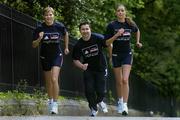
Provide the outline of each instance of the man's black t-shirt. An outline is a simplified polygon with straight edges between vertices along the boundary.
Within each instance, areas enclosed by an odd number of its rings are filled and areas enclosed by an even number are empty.
[[[105,57],[103,53],[103,47],[107,47],[106,46],[104,39],[104,36],[96,33],[92,33],[90,39],[88,41],[84,41],[81,37],[76,44],[73,49],[73,55],[72,53],[73,60],[81,60],[82,57],[83,61],[83,63],[88,63],[88,69],[94,71],[104,71],[106,68],[106,61]]]

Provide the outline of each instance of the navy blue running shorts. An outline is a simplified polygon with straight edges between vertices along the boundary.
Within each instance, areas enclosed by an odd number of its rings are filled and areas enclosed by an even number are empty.
[[[43,71],[50,71],[53,66],[63,67],[62,66],[63,60],[63,56],[61,52],[60,54],[53,58],[48,58],[41,56],[40,57],[41,62]]]
[[[129,53],[122,53],[116,54],[112,54],[112,64],[114,68],[119,67],[121,67],[123,65],[132,65],[133,59],[133,57],[132,52],[127,52]]]

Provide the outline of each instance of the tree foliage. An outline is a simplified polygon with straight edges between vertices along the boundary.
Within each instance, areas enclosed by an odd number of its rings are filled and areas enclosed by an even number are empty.
[[[94,31],[100,32],[104,32],[105,28],[105,27],[109,21],[115,19],[115,15],[114,11],[115,5],[116,3],[121,2],[128,6],[129,12],[130,17],[134,17],[131,10],[133,8],[141,8],[144,6],[142,0],[120,0],[122,1],[116,0],[66,0],[48,0],[44,1],[40,0],[7,0],[2,0],[0,3],[3,3],[12,7],[35,18],[39,20],[42,20],[42,9],[45,7],[50,6],[54,8],[56,12],[56,19],[62,21],[68,28],[68,29],[73,36],[77,36],[78,27],[79,23],[83,21],[90,21],[92,25],[97,27],[93,27]]]
[[[141,9],[137,14],[138,18],[137,19],[139,25],[140,25],[142,36],[142,40],[144,44],[144,48],[140,51],[136,50],[140,53],[136,55],[135,59],[134,72],[138,74],[141,78],[150,82],[160,91],[160,94],[166,98],[171,98],[170,102],[174,105],[171,107],[176,107],[176,102],[179,101],[180,95],[180,58],[180,46],[179,42],[180,32],[179,34],[180,26],[180,21],[178,18],[180,14],[180,2],[175,0],[167,1],[169,0],[152,0],[152,2],[145,1],[145,8]],[[171,112],[172,117],[173,116]]]

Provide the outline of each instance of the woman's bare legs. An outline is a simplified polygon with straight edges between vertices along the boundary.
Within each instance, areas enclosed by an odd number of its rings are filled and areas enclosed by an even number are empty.
[[[59,77],[60,67],[55,66],[53,67],[52,67],[51,71],[44,71],[45,80],[46,84],[47,94],[48,92],[48,97],[51,99],[57,100],[59,95],[59,85],[58,81]]]
[[[122,91],[122,68],[120,67],[112,69],[114,70],[114,73],[116,82],[116,86],[117,94],[118,98],[122,98],[123,97],[122,94],[123,96]]]
[[[59,80],[60,67],[56,66],[52,67],[51,71],[45,71],[44,74],[46,83],[46,87],[48,95],[50,101],[49,106],[49,111],[52,113],[57,114],[58,112],[58,108],[57,101],[59,94],[59,84],[58,80]]]
[[[123,102],[127,103],[128,102],[129,92],[129,78],[131,67],[131,65],[123,65],[122,70],[123,77],[122,78],[122,90]]]
[[[129,78],[131,67],[131,65],[124,65],[121,67],[115,68],[113,69],[114,71],[116,82],[117,95],[119,99],[118,102],[118,109],[117,107],[118,113],[123,113],[125,110],[125,114],[128,114],[128,110],[127,105],[129,94]]]
[[[53,88],[52,86],[53,91],[52,89],[53,93],[53,95],[52,93],[53,97],[53,100],[57,100],[59,95],[59,82],[58,81],[59,79],[60,67],[54,66],[52,69],[52,81],[51,81]]]
[[[47,92],[48,96],[49,99],[53,99],[53,95],[52,86],[53,88],[51,81],[51,77],[52,79],[51,75],[51,71],[44,71],[44,76],[46,87]]]

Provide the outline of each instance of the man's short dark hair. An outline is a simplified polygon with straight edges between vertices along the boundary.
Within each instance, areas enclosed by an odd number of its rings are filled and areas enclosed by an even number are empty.
[[[81,24],[80,22],[79,29],[80,29],[82,25],[89,25],[89,27],[91,27],[89,22],[82,22]]]

